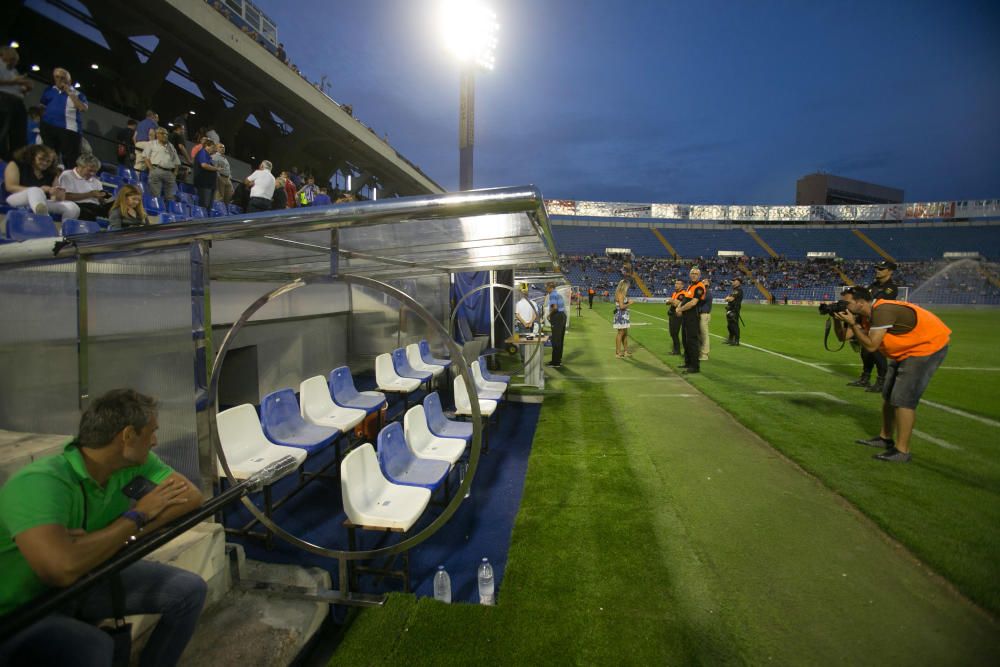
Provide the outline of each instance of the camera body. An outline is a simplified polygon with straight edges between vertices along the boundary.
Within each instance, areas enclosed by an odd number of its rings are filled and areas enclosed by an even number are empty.
[[[831,303],[820,303],[818,307],[818,312],[822,315],[832,316],[836,313],[847,311],[848,302],[844,300],[838,300],[837,302]]]

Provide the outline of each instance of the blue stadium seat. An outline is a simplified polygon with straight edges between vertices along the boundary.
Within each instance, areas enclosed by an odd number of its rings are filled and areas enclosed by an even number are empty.
[[[202,206],[192,205],[190,217],[193,219],[203,219],[207,217],[206,211]]]
[[[168,200],[166,203],[166,210],[170,213],[185,218],[189,217],[187,208],[185,204],[179,201],[173,200]]]
[[[404,348],[397,348],[391,352],[393,366],[400,377],[417,379],[423,382],[429,382],[434,377],[431,372],[416,370],[410,365]]]
[[[346,365],[332,370],[327,381],[334,404],[345,407],[365,410],[366,414],[376,413],[388,404],[384,394],[372,391],[358,392],[356,388],[350,370]]]
[[[471,422],[462,422],[449,420],[444,414],[438,392],[432,392],[425,397],[423,401],[424,410],[430,431],[438,437],[457,438],[465,439],[466,443],[470,443],[473,435],[473,426]]]
[[[509,385],[510,381],[510,375],[492,374],[487,367],[487,360],[485,356],[480,356],[478,360],[479,362],[479,368],[483,378],[488,382],[498,383],[506,385]]]
[[[238,215],[243,213],[243,209],[239,206],[235,204],[229,204],[228,211],[230,215]]]
[[[8,211],[6,221],[7,238],[13,241],[20,241],[50,237],[57,238],[59,234],[51,216],[32,213],[26,209],[17,208]]]
[[[160,197],[154,197],[150,195],[143,195],[143,205],[149,215],[158,215],[162,212],[168,210]]]
[[[292,389],[282,389],[266,395],[261,403],[260,417],[264,432],[268,439],[275,444],[303,449],[310,453],[321,451],[337,440],[342,432],[335,428],[315,425],[304,420],[301,416],[298,402]]]
[[[440,359],[436,358],[432,355],[428,341],[426,339],[422,339],[418,344],[421,355],[421,357],[425,363],[432,365],[444,366],[446,368],[450,367],[451,363],[451,360],[445,359]]]
[[[135,169],[120,165],[117,167],[117,175],[120,183],[128,183],[135,184],[139,182],[139,176]]]
[[[227,207],[225,203],[221,201],[215,201],[211,209],[210,213],[210,217],[223,217],[229,215]]]
[[[451,468],[450,464],[446,461],[418,458],[410,448],[405,439],[402,426],[396,421],[379,431],[377,453],[380,467],[387,480],[396,484],[426,488],[433,492],[443,484]]]
[[[62,221],[62,231],[64,239],[71,236],[90,234],[99,232],[101,229],[98,222],[73,219]]]

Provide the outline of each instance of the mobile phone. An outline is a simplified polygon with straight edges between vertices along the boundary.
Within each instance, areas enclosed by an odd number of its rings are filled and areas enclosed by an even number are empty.
[[[137,501],[154,489],[157,485],[141,475],[135,477],[126,485],[122,488],[122,493],[129,498]]]

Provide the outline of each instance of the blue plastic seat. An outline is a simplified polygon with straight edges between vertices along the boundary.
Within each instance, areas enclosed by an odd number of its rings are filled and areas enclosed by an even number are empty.
[[[419,341],[418,345],[423,361],[428,364],[433,365],[443,366],[447,369],[452,364],[451,360],[437,358],[432,355],[428,341],[426,339]]]
[[[228,211],[230,215],[238,215],[243,213],[243,209],[239,206],[235,204],[229,204]]]
[[[487,367],[487,361],[485,356],[480,356],[478,360],[479,360],[480,371],[484,379],[489,382],[494,382],[509,385],[510,381],[510,375],[494,374],[489,371]]]
[[[182,216],[186,215],[184,204],[182,202],[175,200],[168,200],[166,203],[166,209],[169,213]]]
[[[62,226],[62,232],[64,238],[72,236],[96,233],[102,230],[96,221],[89,221],[83,220],[71,219],[63,221]]]
[[[396,348],[391,354],[394,369],[400,377],[417,379],[423,382],[429,382],[433,376],[432,372],[420,371],[415,369],[410,365],[404,348]]]
[[[43,238],[58,237],[58,232],[51,216],[32,213],[26,209],[17,208],[8,211],[6,220],[7,238],[13,241],[20,241]]]
[[[423,403],[424,410],[430,431],[438,437],[457,438],[464,439],[467,444],[472,442],[473,426],[471,422],[462,422],[450,420],[444,415],[438,392],[432,392],[425,397]]]
[[[183,220],[183,218],[173,213],[161,212],[159,215],[159,220],[160,224],[167,224]]]
[[[215,201],[211,209],[210,213],[210,217],[223,217],[229,215],[227,207],[225,203],[221,201]]]
[[[138,174],[134,169],[124,166],[119,165],[117,169],[117,174],[120,183],[129,183],[134,184],[140,181]]]
[[[388,404],[385,395],[379,392],[358,392],[354,384],[352,375],[347,365],[332,370],[328,378],[328,384],[333,401],[338,406],[365,410],[366,414],[373,414]]]
[[[143,205],[148,214],[153,215],[158,215],[162,212],[167,210],[161,198],[148,195],[143,195]]]
[[[207,217],[206,211],[203,207],[195,205],[191,205],[191,213],[190,217],[193,219],[203,219]]]
[[[418,458],[406,442],[402,426],[396,421],[379,431],[377,452],[380,468],[387,479],[396,484],[426,488],[433,491],[443,484],[452,466],[446,461]]]
[[[189,206],[194,204],[194,199],[191,193],[188,192],[181,189],[179,189],[177,193],[177,197],[180,201]]]
[[[261,404],[261,421],[265,434],[269,440],[275,444],[303,449],[310,453],[320,451],[336,441],[341,433],[338,429],[310,424],[301,417],[299,405],[292,389],[282,389],[265,396]]]

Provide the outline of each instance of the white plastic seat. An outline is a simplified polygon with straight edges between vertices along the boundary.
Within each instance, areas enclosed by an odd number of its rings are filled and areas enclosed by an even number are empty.
[[[440,377],[445,372],[445,366],[441,365],[430,364],[424,361],[421,355],[418,343],[414,343],[406,346],[406,356],[409,363],[412,368],[418,371],[429,372],[436,378]]]
[[[237,479],[245,479],[272,463],[286,456],[292,456],[296,462],[295,470],[299,468],[307,456],[307,452],[300,448],[277,445],[269,441],[265,436],[255,409],[251,404],[243,404],[221,412],[216,416],[220,443],[233,476]],[[219,461],[217,467],[219,476],[226,475]]]
[[[346,433],[362,422],[366,415],[366,410],[343,407],[334,403],[326,380],[323,376],[317,375],[300,383],[300,408],[302,417],[307,421],[315,425],[332,427]]]
[[[472,416],[471,401],[464,380],[463,376],[458,376],[453,380],[454,397],[456,408],[456,415],[463,416]],[[479,406],[482,417],[487,418],[491,416],[496,411],[498,404],[497,400],[479,399]]]
[[[376,383],[380,391],[394,393],[409,393],[418,389],[421,384],[421,380],[414,378],[405,378],[398,375],[393,364],[391,354],[385,353],[377,356],[375,367]]]
[[[346,455],[341,464],[341,480],[343,505],[349,522],[359,527],[405,531],[409,530],[425,510],[431,498],[431,491],[426,488],[393,484],[383,476],[373,445],[365,443]]]
[[[477,390],[481,397],[493,400],[500,400],[508,388],[506,384],[497,382],[491,382],[485,379],[483,376],[479,360],[475,360],[470,365]]]
[[[408,410],[404,417],[404,432],[406,442],[418,458],[446,461],[451,464],[456,463],[463,453],[466,447],[465,439],[440,437],[430,431],[423,406],[417,405]]]

